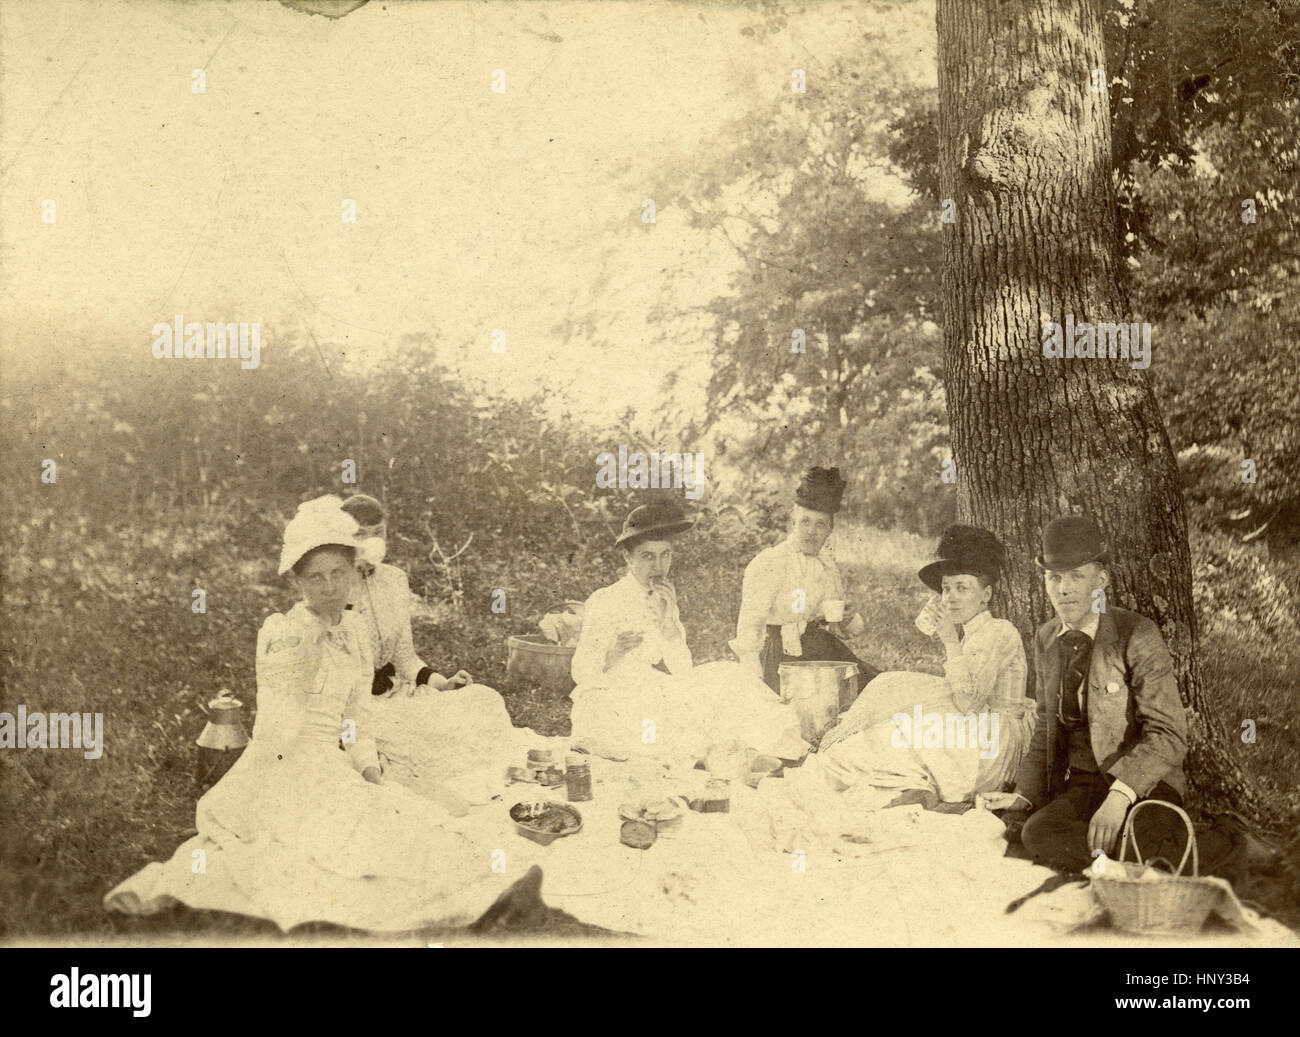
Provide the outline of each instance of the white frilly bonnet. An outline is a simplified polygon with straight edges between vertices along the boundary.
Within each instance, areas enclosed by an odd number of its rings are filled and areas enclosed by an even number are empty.
[[[281,576],[291,571],[294,565],[306,554],[317,547],[335,545],[356,549],[359,545],[358,536],[359,526],[354,518],[342,510],[342,499],[334,495],[324,495],[299,505],[295,517],[286,525],[278,571]]]

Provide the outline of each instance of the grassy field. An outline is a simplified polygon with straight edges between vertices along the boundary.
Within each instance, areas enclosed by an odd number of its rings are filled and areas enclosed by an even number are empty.
[[[262,618],[293,603],[287,587],[273,575],[279,532],[272,521],[238,523],[222,515],[159,515],[149,529],[109,532],[74,514],[46,510],[24,520],[7,519],[0,708],[105,713],[105,753],[93,763],[75,752],[0,752],[0,891],[0,929],[8,939],[39,937],[157,938],[202,933],[218,940],[283,940],[271,923],[180,909],[147,919],[127,918],[102,911],[101,898],[109,888],[151,860],[165,859],[194,829],[196,738],[204,725],[204,703],[223,687],[253,706],[253,647]],[[499,543],[475,541],[455,573],[435,572],[411,540],[394,539],[389,550],[429,605],[414,627],[417,646],[429,664],[446,672],[462,667],[503,692],[514,722],[550,735],[568,733],[568,701],[505,685],[505,637],[534,631],[539,614],[558,601],[583,598],[618,575],[616,556],[604,546],[547,559]],[[1295,795],[1300,764],[1294,693],[1300,664],[1280,643],[1242,640],[1239,628],[1213,616],[1207,626],[1205,671],[1228,716],[1259,716],[1261,740],[1242,756],[1247,768],[1279,796]],[[840,552],[869,631],[856,648],[879,667],[938,670],[938,654],[910,623],[926,596],[914,573],[932,549],[929,540],[852,526],[840,530]],[[745,561],[772,536],[755,529],[727,529],[725,537],[704,531],[683,540],[675,564],[680,603],[697,662],[728,657]],[[1296,872],[1285,865],[1253,880],[1246,893],[1295,925],[1300,924]],[[507,613],[491,613],[492,590],[507,590]],[[191,591],[205,589],[207,613],[191,611]],[[293,937],[315,938],[332,927],[303,927]]]

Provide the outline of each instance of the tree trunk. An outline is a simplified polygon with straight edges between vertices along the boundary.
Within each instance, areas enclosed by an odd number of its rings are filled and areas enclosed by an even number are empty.
[[[1175,460],[1147,372],[1134,369],[1129,359],[1044,358],[1043,322],[1131,322],[1119,282],[1108,92],[1094,90],[1093,69],[1105,69],[1100,0],[938,0],[941,198],[955,201],[956,222],[944,224],[945,363],[947,403],[962,520],[990,529],[1008,546],[1009,566],[996,603],[1027,637],[1052,612],[1034,559],[1042,525],[1059,514],[1086,513],[1100,524],[1114,556],[1110,601],[1155,619],[1171,651],[1191,731],[1186,771],[1203,807],[1236,810],[1258,821],[1264,811],[1260,796],[1235,759],[1229,735],[1240,719],[1213,716],[1199,685],[1186,514]],[[1152,363],[1160,363],[1158,337],[1153,337]]]

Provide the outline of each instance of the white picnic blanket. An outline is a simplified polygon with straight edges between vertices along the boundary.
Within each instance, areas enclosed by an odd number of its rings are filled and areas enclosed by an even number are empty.
[[[1084,902],[1070,889],[1032,900],[1014,915],[1005,914],[1007,903],[1036,889],[1052,872],[1023,861],[1006,858],[1001,822],[988,813],[942,814],[909,807],[880,810],[883,800],[826,792],[826,807],[811,775],[764,779],[757,789],[732,782],[730,813],[687,813],[679,827],[663,832],[647,851],[620,844],[620,804],[700,793],[708,775],[701,771],[672,773],[653,763],[591,760],[594,800],[575,805],[583,817],[582,831],[543,847],[519,835],[507,813],[514,802],[565,798],[564,789],[506,782],[505,766],[522,762],[525,748],[567,749],[567,742],[520,731],[515,744],[502,746],[499,760],[449,783],[475,805],[452,824],[468,838],[469,851],[419,887],[394,880],[344,880],[256,843],[218,846],[200,836],[183,843],[168,862],[150,864],[117,886],[104,899],[109,909],[145,915],[179,903],[267,918],[286,931],[306,921],[326,921],[381,933],[468,924],[534,864],[542,867],[542,899],[585,923],[670,944],[944,946],[1053,944],[1081,921]],[[1255,942],[1296,941],[1288,930],[1264,927]]]

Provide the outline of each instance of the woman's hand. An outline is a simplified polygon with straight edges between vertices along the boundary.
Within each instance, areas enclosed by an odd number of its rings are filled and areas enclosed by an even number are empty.
[[[615,644],[607,651],[605,670],[611,668],[618,660],[641,644],[644,639],[644,635],[637,631],[629,630],[618,633]]]
[[[936,635],[947,649],[952,649],[960,646],[960,637],[956,627],[946,610],[936,609],[935,617]]]
[[[1014,792],[1005,792],[996,791],[992,792],[978,793],[975,797],[975,808],[992,811],[1007,810],[1028,810],[1031,806],[1030,802],[1022,795]]]
[[[371,766],[364,769],[362,773],[363,778],[368,782],[378,785],[383,785],[384,783],[382,775],[378,767]]]
[[[469,673],[462,669],[451,677],[444,680],[440,690],[450,690],[466,686],[474,682]]]

